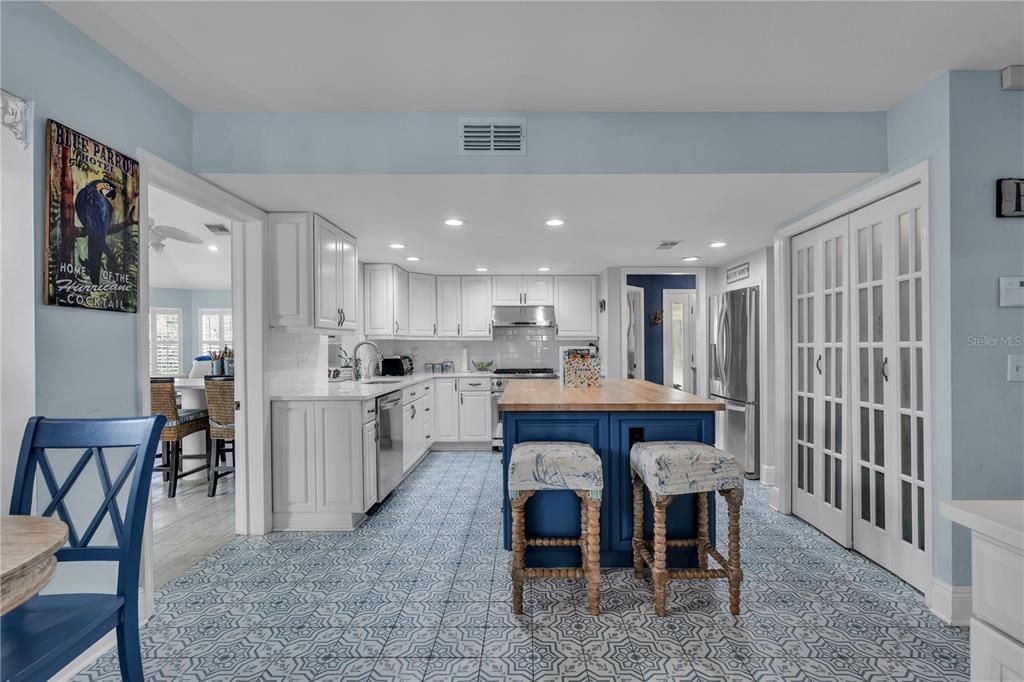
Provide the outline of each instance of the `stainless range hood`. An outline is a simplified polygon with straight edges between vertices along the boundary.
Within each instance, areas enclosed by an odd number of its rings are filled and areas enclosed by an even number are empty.
[[[492,323],[494,328],[537,327],[545,327],[549,328],[555,326],[554,306],[492,306]]]

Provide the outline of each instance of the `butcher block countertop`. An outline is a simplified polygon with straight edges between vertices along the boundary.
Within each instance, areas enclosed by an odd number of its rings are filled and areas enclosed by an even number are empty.
[[[627,411],[645,412],[708,411],[725,411],[724,403],[643,380],[629,379],[604,379],[597,388],[563,388],[559,379],[512,379],[507,385],[498,404],[500,412],[537,412],[560,411],[620,412]]]

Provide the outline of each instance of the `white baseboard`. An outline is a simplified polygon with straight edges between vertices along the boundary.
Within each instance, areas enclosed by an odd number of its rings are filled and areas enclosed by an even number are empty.
[[[781,492],[777,486],[771,486],[769,490],[768,504],[770,508],[778,512],[780,511],[780,506]]]
[[[951,625],[963,626],[969,625],[971,617],[971,610],[972,590],[971,586],[955,586],[937,578],[933,578],[932,589],[926,599],[926,603],[934,614]]]
[[[775,487],[775,480],[776,466],[762,465],[760,474],[761,482],[765,485]]]

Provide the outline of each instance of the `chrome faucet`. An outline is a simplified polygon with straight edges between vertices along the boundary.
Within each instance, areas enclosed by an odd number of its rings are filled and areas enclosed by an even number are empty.
[[[363,382],[368,381],[373,377],[373,370],[375,366],[379,374],[383,356],[377,344],[371,341],[363,340],[356,344],[352,352],[354,380]],[[359,349],[365,345],[371,346],[374,350],[376,354],[373,366],[364,368],[363,363],[359,356]]]

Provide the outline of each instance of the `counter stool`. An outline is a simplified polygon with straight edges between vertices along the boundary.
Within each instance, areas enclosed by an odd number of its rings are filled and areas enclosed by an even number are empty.
[[[165,416],[167,421],[159,436],[162,445],[161,456],[161,464],[154,467],[154,471],[162,471],[168,486],[167,494],[170,499],[176,496],[178,481],[187,476],[208,469],[208,462],[185,472],[183,464],[184,459],[197,459],[208,460],[208,454],[183,455],[183,439],[190,434],[209,430],[208,410],[202,409],[179,409],[173,377],[152,377],[150,381],[151,391],[151,414]],[[207,445],[209,450],[209,440],[207,435]]]
[[[591,447],[583,443],[565,442],[526,442],[513,445],[508,472],[508,487],[511,504],[512,542],[512,610],[514,614],[523,614],[523,579],[548,577],[571,578],[586,577],[589,612],[594,615],[599,614],[600,582],[600,510],[603,485],[603,472],[600,458]],[[525,506],[528,499],[538,490],[572,490],[581,500],[580,518],[581,530],[579,538],[555,538],[527,537],[525,533]],[[525,551],[527,545],[552,547],[563,546],[580,546],[582,563],[581,568],[525,568]]]
[[[209,438],[212,446],[209,450],[208,496],[215,496],[218,479],[234,473],[236,461],[235,442],[235,415],[234,376],[204,376],[204,383],[209,419]],[[231,454],[231,465],[227,464],[227,453]]]
[[[686,441],[637,442],[630,450],[630,463],[632,474],[634,522],[632,543],[635,575],[641,579],[645,564],[651,568],[656,612],[660,617],[666,614],[666,585],[669,579],[703,579],[728,578],[731,610],[732,615],[739,615],[741,581],[739,513],[743,497],[743,475],[733,455],[703,443]],[[666,510],[677,495],[698,494],[698,529],[696,538],[666,539]],[[709,542],[708,493],[717,491],[725,498],[728,508],[728,560]],[[666,550],[670,547],[697,547],[698,568],[666,569]],[[653,543],[644,538],[644,486],[650,493],[653,506],[654,532]],[[714,558],[721,568],[708,568],[708,555]]]

